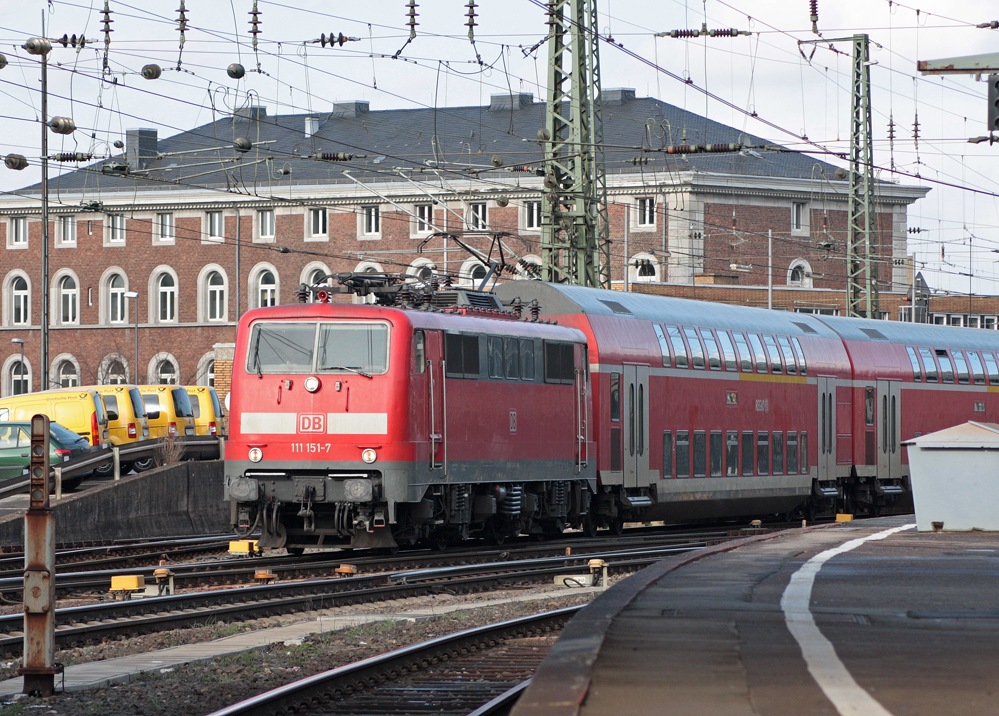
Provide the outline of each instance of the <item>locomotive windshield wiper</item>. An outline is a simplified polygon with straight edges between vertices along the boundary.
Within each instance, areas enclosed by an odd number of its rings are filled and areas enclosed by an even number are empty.
[[[352,372],[367,378],[372,379],[373,377],[371,374],[364,371],[357,367],[347,366],[323,366],[322,370],[342,370]]]
[[[256,340],[254,344],[253,359],[257,370],[258,378],[262,380],[262,371],[259,358],[259,349],[262,329],[258,329]]]

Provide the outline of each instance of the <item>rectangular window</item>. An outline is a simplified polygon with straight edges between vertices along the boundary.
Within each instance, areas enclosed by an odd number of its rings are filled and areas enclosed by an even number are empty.
[[[969,384],[969,373],[968,366],[962,351],[954,350],[952,352],[953,359],[956,366],[956,371],[959,383],[964,384]]]
[[[691,362],[693,367],[703,369],[705,365],[704,349],[696,330],[694,327],[686,326],[683,329],[685,335],[690,349],[692,360]]]
[[[778,347],[774,336],[768,334],[763,336],[766,349],[770,359],[772,373],[778,374],[782,373],[781,359]]]
[[[675,458],[677,478],[690,478],[690,454],[689,435],[688,431],[678,431],[676,439],[676,456]]]
[[[415,206],[416,220],[416,233],[430,233],[433,229],[433,204],[419,204]]]
[[[12,284],[12,295],[13,299],[12,322],[15,325],[28,325],[29,321],[29,295],[27,281],[21,276],[15,278]]]
[[[713,370],[720,370],[722,366],[720,351],[719,350],[713,334],[710,329],[705,328],[701,330],[701,335],[707,348],[708,362],[709,368]]]
[[[757,436],[757,475],[768,475],[770,470],[769,453],[769,434],[766,432],[760,432]]]
[[[520,339],[520,375],[522,380],[529,381],[534,381],[535,375],[535,353],[533,340],[529,339]]]
[[[124,244],[126,240],[126,231],[125,216],[116,214],[107,216],[107,223],[108,231],[107,242],[113,244]]]
[[[750,431],[746,431],[742,433],[742,474],[745,476],[752,476],[754,473],[754,434]]]
[[[519,380],[520,376],[519,342],[517,338],[503,338],[504,350],[504,366],[506,379],[513,380]]]
[[[61,246],[74,246],[77,242],[77,218],[74,214],[67,216],[60,216],[58,220],[58,240]]]
[[[671,357],[668,342],[661,326],[657,324],[652,324],[659,343],[664,367],[671,367]]]
[[[989,377],[989,385],[999,385],[999,367],[992,352],[988,351],[983,351],[983,356]]]
[[[446,373],[448,377],[468,378],[475,379],[479,377],[479,337],[475,335],[456,334],[448,333],[445,335]]]
[[[171,242],[175,239],[174,216],[172,213],[160,213],[156,214],[155,235],[158,241],[165,242]]]
[[[644,228],[656,226],[656,201],[654,197],[642,197],[637,199],[637,216],[636,225]]]
[[[327,236],[328,229],[327,220],[327,210],[324,208],[312,208],[310,211],[310,235],[314,237]]]
[[[806,432],[802,432],[800,442],[800,452],[801,474],[807,474],[810,469],[809,464],[808,441],[808,437]]]
[[[928,348],[919,347],[918,350],[925,369],[926,379],[927,382],[938,382],[938,376],[936,364],[932,351]]]
[[[946,349],[936,349],[936,355],[939,361],[941,372],[941,378],[944,383],[954,383],[954,367]]]
[[[706,445],[707,437],[705,431],[694,431],[693,436],[692,456],[693,466],[693,477],[706,477]]]
[[[807,375],[807,366],[802,348],[801,347],[800,343],[796,337],[792,337],[792,343],[795,349],[799,368],[801,375]]]
[[[985,384],[985,379],[984,368],[978,353],[977,351],[968,351],[968,357],[971,367],[975,384]]]
[[[873,426],[875,421],[875,407],[876,399],[874,387],[869,386],[865,388],[865,426]]]
[[[785,363],[788,375],[797,375],[797,368],[795,360],[795,356],[791,346],[789,338],[784,336],[778,336],[777,338]]]
[[[922,378],[922,370],[916,353],[913,347],[907,346],[906,350],[908,355],[913,372],[913,380],[919,382]]]
[[[741,368],[741,372],[753,372],[753,357],[748,344],[744,333],[740,332],[733,332],[733,338],[738,349]]]
[[[469,229],[474,230],[483,230],[487,228],[487,206],[485,202],[474,202],[469,204],[468,218],[467,223]]]
[[[545,341],[544,346],[545,368],[545,382],[552,383],[573,384],[575,380],[574,349],[572,343],[565,343]]]
[[[267,209],[258,211],[258,231],[260,239],[275,239],[275,212],[271,209]]]
[[[664,431],[662,444],[663,448],[663,454],[662,479],[672,478],[673,451],[672,436],[671,431]]]
[[[736,353],[730,337],[727,331],[719,330],[716,333],[719,345],[726,370],[734,371],[738,370]]]
[[[28,242],[27,217],[10,217],[9,224],[10,234],[9,245],[22,247],[27,246]]]
[[[798,471],[798,438],[796,432],[788,432],[786,443],[786,465],[788,474],[796,474]]]
[[[616,422],[620,422],[621,416],[620,373],[612,372],[610,375],[610,399],[609,403],[610,411],[610,420]]]
[[[805,220],[806,204],[795,202],[792,206],[792,231],[802,231],[805,227]]]
[[[364,230],[364,235],[375,235],[380,233],[380,206],[365,206],[363,210]]]
[[[487,354],[488,374],[490,378],[504,378],[503,359],[503,339],[495,336],[488,337],[487,348]]]
[[[687,351],[678,327],[674,325],[667,325],[666,328],[673,351],[676,368],[684,368],[688,366],[688,360]]]
[[[774,475],[779,475],[784,473],[784,448],[783,433],[774,431],[772,435],[772,471]]]
[[[767,364],[766,354],[764,350],[762,340],[758,334],[750,333],[749,338],[751,344],[755,355],[757,372],[765,374],[769,372],[769,368]]]
[[[222,240],[224,237],[224,216],[222,211],[211,211],[207,213],[206,222],[206,232],[209,240]]]
[[[530,229],[537,230],[541,228],[542,222],[542,216],[541,212],[542,208],[541,202],[529,201],[524,204],[525,216],[524,225],[526,229]]]
[[[723,473],[723,443],[721,431],[712,431],[710,434],[709,449],[709,464],[711,476],[721,476]]]
[[[726,435],[726,475],[732,477],[738,476],[739,472],[739,444],[738,433],[734,431],[729,431]]]

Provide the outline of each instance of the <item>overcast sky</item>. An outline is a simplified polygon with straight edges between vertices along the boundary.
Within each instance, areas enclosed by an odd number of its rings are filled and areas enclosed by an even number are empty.
[[[366,99],[373,109],[487,104],[490,94],[514,90],[543,99],[548,50],[530,51],[547,33],[543,3],[530,0],[482,0],[472,43],[468,37],[466,0],[420,0],[417,37],[392,59],[408,40],[407,0],[258,2],[261,22],[256,53],[248,30],[252,0],[187,0],[188,29],[183,54],[179,56],[177,22],[179,2],[111,1],[113,31],[104,75],[103,1],[5,0],[0,21],[0,48],[10,64],[0,72],[0,153],[26,154],[33,167],[18,173],[0,166],[0,190],[11,192],[39,179],[39,66],[19,46],[40,33],[43,15],[49,38],[83,33],[89,42],[82,52],[57,45],[50,57],[50,115],[71,116],[80,128],[70,139],[51,134],[50,151],[88,151],[100,157],[116,151],[109,145],[131,127],[156,127],[164,137],[209,121],[255,94],[270,113],[324,111],[334,101]],[[909,226],[924,230],[911,236],[910,247],[932,287],[999,295],[999,146],[968,144],[967,138],[986,135],[985,85],[971,76],[919,77],[915,60],[999,51],[999,31],[974,26],[999,19],[999,6],[984,0],[911,0],[911,6],[885,0],[818,0],[818,30],[827,40],[867,32],[872,42],[875,157],[882,179],[934,187],[928,197],[909,208]],[[801,136],[834,151],[846,151],[849,137],[850,43],[799,49],[798,40],[813,40],[808,0],[663,1],[599,0],[601,33],[621,45],[601,44],[602,86],[627,87],[791,147],[806,148]],[[653,37],[658,32],[702,26],[736,29],[753,33],[736,38],[679,40]],[[360,38],[335,49],[310,43],[322,33]],[[146,81],[136,73],[153,61],[166,70],[158,81]],[[225,68],[238,61],[251,71],[239,82],[226,77]],[[925,182],[901,172],[976,190],[970,191]],[[889,117],[896,124],[894,146],[888,142]],[[746,116],[754,112],[769,125]],[[919,140],[912,136],[918,118]]]

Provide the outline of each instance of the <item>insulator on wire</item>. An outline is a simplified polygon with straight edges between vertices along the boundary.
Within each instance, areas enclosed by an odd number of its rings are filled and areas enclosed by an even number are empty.
[[[242,64],[236,63],[231,63],[227,68],[227,74],[230,78],[235,79],[240,79],[245,76],[245,69]]]
[[[66,135],[71,134],[76,128],[75,122],[71,118],[65,117],[53,117],[48,123],[53,132]]]
[[[153,80],[160,77],[162,71],[159,65],[153,64],[146,64],[141,71],[141,75],[148,80]]]
[[[336,152],[338,153],[325,152],[314,155],[316,159],[321,161],[336,162],[346,162],[354,159],[355,155],[350,153]]]
[[[7,66],[8,62],[8,61],[5,55],[1,54],[0,55],[0,70],[1,70]]]
[[[179,15],[178,20],[178,30],[180,34],[179,45],[179,52],[178,56],[177,69],[180,70],[182,63],[182,55],[186,39],[187,20],[185,0],[181,0],[178,10]]]
[[[81,34],[78,38],[76,34],[70,36],[64,34],[58,41],[65,48],[71,47],[82,49],[85,47],[86,41],[85,37]]]
[[[818,0],[810,0],[810,19],[812,23],[812,33],[818,34],[817,24],[818,18]]]
[[[103,65],[102,69],[104,74],[109,74],[111,70],[109,63],[109,52],[111,40],[110,35],[113,30],[110,25],[115,21],[111,19],[112,12],[109,6],[109,0],[105,0],[104,7],[102,12],[103,18],[102,20],[104,37],[104,46]]]
[[[321,46],[325,48],[328,44],[331,48],[335,45],[343,46],[347,42],[355,42],[360,41],[360,37],[345,36],[342,32],[335,35],[331,32],[329,36],[325,34],[321,34],[319,39],[313,41],[313,43],[321,44]]]
[[[44,55],[51,51],[51,42],[46,38],[31,38],[22,46],[29,54],[36,55]]]
[[[243,153],[247,152],[251,150],[253,146],[251,140],[245,137],[238,137],[233,143],[233,149],[238,152]]]
[[[4,162],[7,168],[19,171],[28,167],[28,160],[23,155],[15,154],[8,154],[6,157]]]
[[[61,162],[80,162],[92,160],[95,156],[91,153],[76,152],[74,153],[65,152],[52,155],[48,158],[51,160]]]
[[[693,145],[684,144],[667,146],[662,151],[667,154],[683,154],[706,153],[726,153],[739,151],[743,146],[735,143],[728,143],[726,144],[715,144]]]
[[[468,10],[466,14],[467,20],[465,24],[469,29],[469,38],[474,40],[474,27],[477,26],[476,17],[477,17],[475,0],[469,0],[466,6]]]
[[[416,20],[418,14],[416,11],[418,7],[416,0],[409,0],[408,5],[408,15],[407,24],[410,29],[410,39],[415,39],[416,33],[416,28],[419,24]]]
[[[741,31],[735,28],[724,28],[722,29],[713,29],[708,31],[708,36],[713,37],[729,37],[748,36],[752,34],[748,31]]]

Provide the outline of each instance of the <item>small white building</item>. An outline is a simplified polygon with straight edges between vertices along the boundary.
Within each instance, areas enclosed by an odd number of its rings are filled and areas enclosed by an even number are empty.
[[[999,531],[999,448],[999,424],[969,422],[915,438],[902,444],[907,446],[918,531]]]

